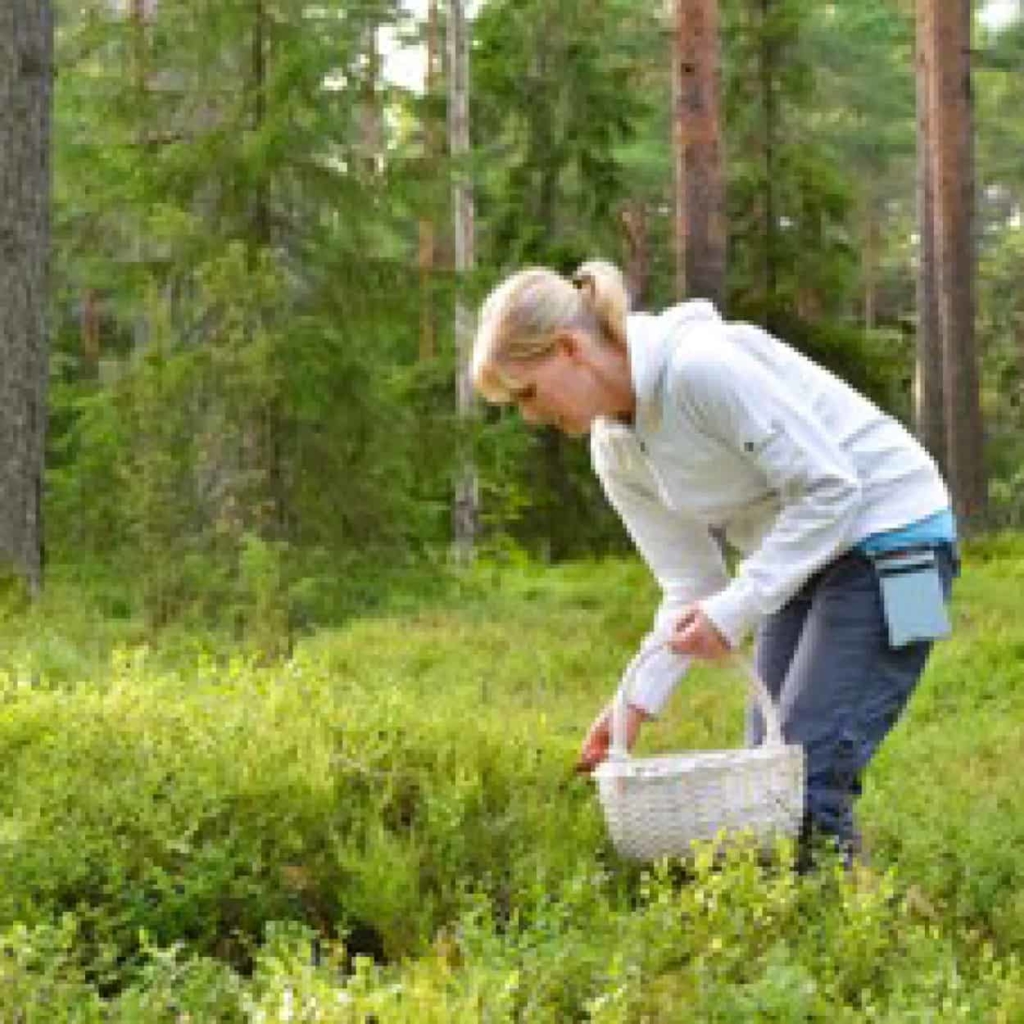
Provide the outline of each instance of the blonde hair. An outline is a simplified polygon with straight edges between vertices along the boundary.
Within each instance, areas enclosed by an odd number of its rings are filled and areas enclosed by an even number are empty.
[[[604,342],[625,350],[628,298],[622,275],[616,266],[604,261],[594,260],[581,264],[570,280],[547,268],[528,268],[513,274],[492,291],[482,306],[472,357],[471,372],[474,387],[492,403],[514,402],[518,385],[513,366],[548,355],[553,350],[557,333],[569,329],[581,329]]]

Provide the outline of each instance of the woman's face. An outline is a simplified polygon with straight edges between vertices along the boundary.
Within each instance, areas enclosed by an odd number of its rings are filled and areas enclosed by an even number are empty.
[[[552,353],[516,365],[514,375],[518,385],[511,394],[522,416],[529,424],[550,425],[571,436],[580,436],[589,432],[593,420],[603,413],[601,388],[585,349],[585,342],[571,335],[559,336]]]

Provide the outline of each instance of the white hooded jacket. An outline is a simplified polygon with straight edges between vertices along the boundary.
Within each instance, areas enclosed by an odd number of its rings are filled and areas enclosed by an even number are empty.
[[[683,607],[695,600],[734,646],[758,620],[782,607],[819,568],[870,534],[900,528],[949,507],[950,498],[932,459],[902,425],[827,371],[755,325],[724,322],[710,302],[698,300],[676,306],[659,315],[631,314],[626,325],[636,408],[633,426],[602,418],[591,428],[591,459],[607,495],[661,586],[663,598],[645,645],[669,634]],[[688,663],[666,651],[646,658],[628,695],[631,702],[656,715]],[[746,557],[730,581],[712,528]]]

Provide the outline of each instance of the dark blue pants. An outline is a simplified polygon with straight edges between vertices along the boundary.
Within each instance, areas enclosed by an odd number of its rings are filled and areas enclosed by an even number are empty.
[[[870,559],[853,551],[835,560],[810,579],[788,604],[763,622],[757,636],[756,667],[779,706],[784,738],[804,746],[807,770],[805,832],[831,835],[848,851],[858,847],[852,804],[861,791],[860,775],[901,713],[922,674],[931,648],[931,642],[917,642],[898,649],[889,646],[878,579]],[[936,552],[943,589],[948,600],[956,558],[952,546],[944,545]],[[763,742],[763,721],[759,711],[751,707],[747,721],[748,742],[753,746]]]

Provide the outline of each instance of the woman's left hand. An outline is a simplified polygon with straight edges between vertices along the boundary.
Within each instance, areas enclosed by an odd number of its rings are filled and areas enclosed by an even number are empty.
[[[668,642],[668,647],[676,653],[707,660],[716,660],[726,657],[731,651],[730,644],[698,605],[694,604],[685,608],[674,629],[673,635]]]

